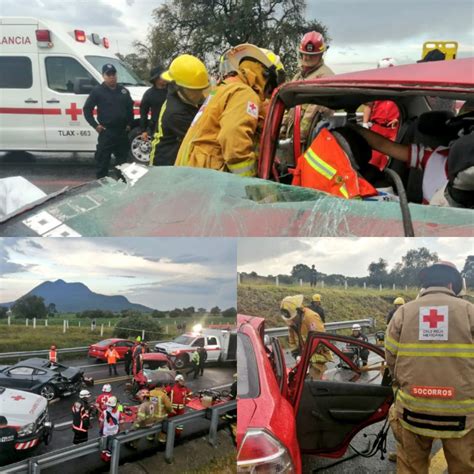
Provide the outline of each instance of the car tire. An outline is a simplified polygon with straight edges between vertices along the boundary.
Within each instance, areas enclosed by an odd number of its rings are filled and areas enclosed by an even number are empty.
[[[181,356],[177,358],[174,363],[175,367],[175,368],[179,370],[185,368],[187,364],[188,366],[189,360],[190,359],[186,356]]]
[[[151,150],[151,138],[147,141],[142,140],[141,135],[141,131],[140,127],[136,127],[130,131],[128,137],[129,137],[130,149],[129,155],[130,161],[147,166],[149,165],[149,157]]]
[[[55,398],[57,396],[55,387],[51,384],[48,383],[43,386],[40,390],[39,394],[42,396],[49,402]]]

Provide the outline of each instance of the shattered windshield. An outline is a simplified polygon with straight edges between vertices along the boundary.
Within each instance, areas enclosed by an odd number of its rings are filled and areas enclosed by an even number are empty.
[[[404,236],[403,223],[399,204],[394,202],[349,201],[307,188],[279,184],[256,178],[243,178],[212,170],[180,167],[145,167],[129,163],[124,170],[127,182],[106,178],[71,189],[27,211],[3,221],[0,232],[4,236],[168,236],[176,235],[193,236]],[[473,234],[472,211],[468,210],[410,204],[410,210],[416,236],[469,236]]]

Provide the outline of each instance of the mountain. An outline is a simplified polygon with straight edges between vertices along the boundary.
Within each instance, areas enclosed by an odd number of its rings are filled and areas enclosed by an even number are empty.
[[[76,282],[70,284],[60,279],[53,282],[49,281],[42,283],[24,295],[25,296],[35,295],[44,298],[46,306],[51,303],[55,303],[58,312],[79,312],[96,309],[118,312],[125,310],[134,310],[144,312],[150,312],[154,309],[139,304],[131,303],[126,297],[118,295],[112,296],[104,295],[92,292],[86,285]],[[3,303],[2,306],[11,306],[14,302],[9,303]]]

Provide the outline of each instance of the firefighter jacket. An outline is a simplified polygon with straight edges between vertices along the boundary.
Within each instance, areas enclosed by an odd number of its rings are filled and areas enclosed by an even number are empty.
[[[302,317],[298,315],[296,317],[289,327],[289,347],[291,352],[301,355],[309,332],[325,332],[325,328],[320,316],[309,308],[303,308],[303,313]],[[314,364],[325,363],[332,360],[332,356],[330,352],[327,348],[323,347],[324,348],[318,348],[311,358],[311,363]]]
[[[290,109],[283,119],[281,130],[284,137],[291,138],[293,134],[293,130],[295,119],[295,113],[299,113],[300,115],[301,142],[305,142],[308,136],[312,122],[316,114],[319,112],[330,115],[331,111],[325,107],[312,104],[303,104],[303,105]],[[322,62],[319,66],[308,74],[303,76],[302,72],[298,72],[293,78],[292,81],[302,81],[326,77],[333,76],[334,72]]]
[[[172,405],[173,410],[178,411],[184,410],[185,406],[190,399],[190,396],[192,393],[187,387],[179,385],[177,382],[172,387],[168,387],[166,390]]]
[[[87,432],[90,426],[90,420],[89,407],[84,403],[80,401],[76,401],[72,407],[72,413],[73,419],[72,428],[74,431]]]
[[[451,290],[441,287],[430,287],[421,291],[418,298],[400,307],[395,313],[388,327],[385,340],[386,360],[394,381],[394,389],[396,394],[395,407],[401,425],[408,430],[421,435],[437,438],[460,438],[474,428],[474,305],[456,296]]]
[[[168,396],[167,392],[163,389],[158,387],[150,391],[150,399],[154,406],[154,417],[155,421],[160,421],[167,417],[168,414],[173,411],[172,402]]]
[[[251,69],[241,69],[232,82],[219,85],[214,94],[208,97],[196,116],[183,141],[179,150],[176,162],[176,166],[187,166],[211,169],[230,172],[240,176],[257,176],[256,134],[260,111],[264,97],[257,75]]]
[[[346,199],[374,196],[378,194],[376,189],[367,181],[357,174],[346,154],[333,135],[329,130],[323,127],[319,133],[305,153],[298,158],[292,184],[315,189]]]
[[[143,428],[152,426],[155,422],[155,403],[149,400],[145,400],[139,407],[137,413],[137,417],[133,426],[135,428]]]

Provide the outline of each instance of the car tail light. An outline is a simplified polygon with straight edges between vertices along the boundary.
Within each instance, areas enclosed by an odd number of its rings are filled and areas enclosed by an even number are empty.
[[[108,38],[105,38],[104,36],[103,41],[103,45],[107,50],[110,46],[110,44]]]
[[[281,473],[294,474],[295,470],[290,456],[287,449],[274,437],[265,430],[255,429],[249,429],[245,435],[237,457],[237,472],[242,474],[247,473]]]
[[[84,31],[82,30],[74,30],[74,33],[76,41],[84,43],[85,41],[86,43],[86,35]]]

